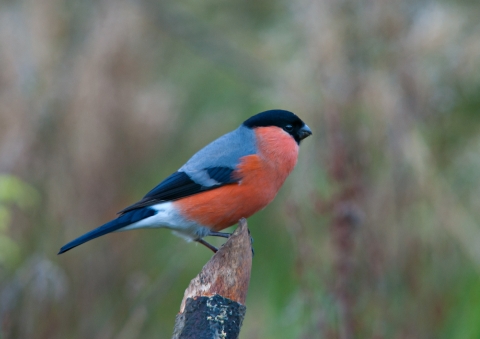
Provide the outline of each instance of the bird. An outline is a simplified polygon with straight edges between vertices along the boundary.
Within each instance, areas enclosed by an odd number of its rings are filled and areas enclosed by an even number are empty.
[[[301,141],[312,134],[311,129],[295,114],[287,110],[274,109],[259,113],[246,120],[236,129],[218,138],[194,154],[184,165],[153,188],[139,201],[118,212],[118,217],[64,245],[57,254],[63,253],[86,242],[112,232],[148,228],[166,228],[189,241],[196,241],[216,253],[217,249],[202,238],[209,236],[215,236],[228,238],[230,234],[221,231],[235,224],[242,218],[247,218],[266,207],[274,198],[288,176],[296,165]]]

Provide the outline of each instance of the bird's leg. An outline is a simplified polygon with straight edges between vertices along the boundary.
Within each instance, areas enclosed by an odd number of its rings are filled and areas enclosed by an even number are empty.
[[[231,235],[231,233],[219,232],[210,231],[208,235],[207,233],[207,236],[213,236],[226,238],[228,239]],[[210,249],[215,253],[219,250],[218,249],[212,245],[202,239],[195,240],[202,244]],[[253,245],[254,239],[253,238],[250,234],[250,230],[248,230],[250,237],[251,244]],[[253,246],[252,247],[252,255],[253,257],[255,253],[254,252]]]
[[[211,250],[215,253],[219,250],[214,246],[207,242],[202,239],[198,239],[196,240],[195,241],[205,246]]]
[[[207,236],[213,236],[226,238],[228,239],[231,235],[231,233],[218,232],[210,231],[208,235],[207,233]]]

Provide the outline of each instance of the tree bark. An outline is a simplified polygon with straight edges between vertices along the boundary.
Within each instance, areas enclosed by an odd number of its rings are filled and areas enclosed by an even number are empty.
[[[192,280],[185,292],[180,308],[180,312],[177,316],[172,339],[237,339],[246,311],[245,302],[251,273],[252,255],[251,240],[245,219],[239,220],[239,226],[226,242],[203,268],[201,272]]]

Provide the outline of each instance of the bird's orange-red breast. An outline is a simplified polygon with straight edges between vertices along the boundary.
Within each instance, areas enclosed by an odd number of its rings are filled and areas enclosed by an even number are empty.
[[[293,169],[297,161],[299,145],[288,133],[277,127],[260,127],[255,130],[255,136],[257,140],[257,154],[248,155],[241,158],[233,175],[240,180],[238,184],[226,185],[219,188],[178,200],[174,203],[182,212],[185,217],[208,227],[214,231],[220,231],[236,223],[243,217],[247,218],[267,206],[274,198],[287,177]]]
[[[288,176],[296,165],[301,140],[311,135],[311,131],[305,123],[293,113],[282,110],[272,110],[260,113],[248,119],[237,129],[219,138],[199,151],[178,170],[150,191],[143,199],[121,211],[119,217],[91,231],[62,247],[61,253],[92,239],[111,232],[143,228],[168,228],[185,237],[208,245],[202,239],[234,224],[243,217],[247,218],[268,205],[274,198]]]

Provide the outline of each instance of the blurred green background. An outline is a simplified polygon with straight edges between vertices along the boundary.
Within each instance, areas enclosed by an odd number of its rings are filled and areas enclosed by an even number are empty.
[[[114,217],[116,212],[137,200],[207,143],[233,129],[251,115],[277,107],[295,112],[312,128],[314,135],[302,143],[298,165],[272,205],[248,220],[256,252],[241,338],[480,338],[480,5],[479,1],[371,0],[226,1],[68,0],[7,0],[0,2],[0,338],[170,338],[185,287],[212,255],[205,247],[187,243],[164,230],[143,230],[107,235],[57,257],[59,246]]]

